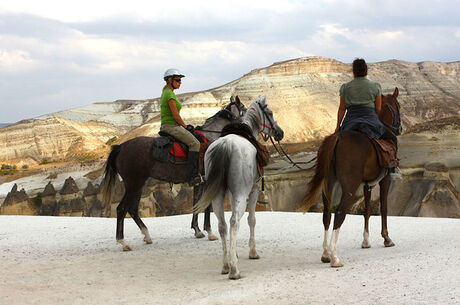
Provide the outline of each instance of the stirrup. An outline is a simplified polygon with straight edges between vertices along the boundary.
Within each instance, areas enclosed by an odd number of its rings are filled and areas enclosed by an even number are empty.
[[[392,169],[390,169],[390,179],[393,180],[401,180],[403,179],[402,174],[399,168],[400,167],[396,167]]]
[[[204,183],[205,181],[204,177],[200,174],[198,174],[198,175],[192,178],[191,179],[189,182],[189,186],[198,186]]]
[[[266,191],[263,191],[259,190],[259,192],[257,202],[258,204],[262,204],[264,205],[269,204],[269,199],[265,192]]]

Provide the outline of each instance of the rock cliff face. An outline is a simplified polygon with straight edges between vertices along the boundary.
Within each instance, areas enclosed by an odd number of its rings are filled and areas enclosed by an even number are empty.
[[[244,104],[248,105],[259,95],[266,95],[279,123],[285,130],[285,142],[297,143],[318,139],[331,132],[335,126],[336,114],[338,103],[338,91],[342,83],[351,80],[351,66],[332,59],[320,57],[307,57],[276,63],[268,67],[255,70],[234,81],[220,87],[204,91],[178,95],[184,105],[181,113],[187,122],[199,124],[219,110],[229,99],[231,95],[239,95]],[[126,100],[109,103],[97,103],[83,107],[60,112],[25,121],[0,129],[0,161],[18,160],[32,157],[35,160],[73,158],[87,154],[105,154],[104,145],[111,137],[121,137],[121,141],[140,135],[155,135],[159,129],[159,99],[140,101]],[[446,63],[425,62],[412,63],[395,60],[369,64],[369,77],[381,83],[384,94],[392,93],[396,85],[399,89],[403,123],[406,128],[425,121],[447,117],[460,114],[460,62]]]

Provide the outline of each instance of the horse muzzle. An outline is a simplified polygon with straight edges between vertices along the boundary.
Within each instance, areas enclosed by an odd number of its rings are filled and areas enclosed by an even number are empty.
[[[284,132],[279,126],[275,126],[275,128],[273,130],[273,136],[276,141],[281,141],[284,137]]]

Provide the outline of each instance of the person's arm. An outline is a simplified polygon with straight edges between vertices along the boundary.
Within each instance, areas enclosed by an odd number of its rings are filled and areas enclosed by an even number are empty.
[[[337,125],[335,131],[336,133],[339,129],[346,111],[346,109],[344,97],[340,97],[340,103],[337,116]]]
[[[374,103],[375,103],[375,110],[378,117],[380,114],[381,108],[381,104],[382,100],[380,95],[378,96],[377,96]]]
[[[186,128],[186,125],[182,119],[178,111],[176,106],[176,102],[174,99],[170,99],[168,102],[170,108],[172,113],[172,115],[176,122],[181,126],[185,128]]]

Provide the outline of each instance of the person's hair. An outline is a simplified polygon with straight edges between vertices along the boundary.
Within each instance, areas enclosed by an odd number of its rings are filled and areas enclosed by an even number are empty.
[[[353,62],[352,66],[353,68],[353,74],[358,77],[363,77],[367,75],[367,71],[368,71],[367,65],[364,59],[360,58],[356,58]]]
[[[166,83],[162,90],[163,91],[167,88],[168,84],[168,80],[173,77],[171,76],[165,79],[165,81]]]

